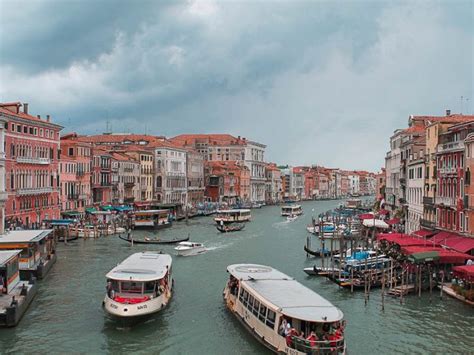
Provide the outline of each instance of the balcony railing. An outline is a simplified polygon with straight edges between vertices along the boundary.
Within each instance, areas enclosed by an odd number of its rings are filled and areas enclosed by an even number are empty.
[[[18,163],[35,164],[46,165],[50,164],[50,159],[48,158],[44,158],[26,157],[17,157],[16,160]]]
[[[457,169],[453,167],[447,167],[443,168],[439,168],[438,171],[439,174],[455,174],[457,171]]]
[[[455,206],[455,198],[449,197],[445,197],[437,196],[435,200],[435,203],[438,205],[442,204],[446,206]]]
[[[68,194],[67,197],[69,200],[77,200],[79,196],[78,194]]]
[[[464,150],[464,142],[462,141],[457,141],[455,142],[451,142],[443,144],[439,144],[437,148],[437,152],[440,153],[444,153],[452,151],[463,150]]]
[[[423,204],[426,205],[433,205],[434,203],[434,198],[432,197],[423,197]]]
[[[89,197],[89,195],[87,194],[79,194],[78,197],[79,200],[87,200]]]
[[[51,187],[45,187],[41,188],[27,188],[17,189],[16,192],[17,195],[22,195],[20,196],[27,195],[34,195],[51,193],[55,191],[56,190]]]
[[[433,229],[436,227],[436,222],[425,219],[420,219],[420,224],[421,226],[426,228]]]

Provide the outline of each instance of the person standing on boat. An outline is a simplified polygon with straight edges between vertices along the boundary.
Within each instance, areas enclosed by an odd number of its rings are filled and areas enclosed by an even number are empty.
[[[279,330],[279,334],[282,336],[286,336],[287,330],[286,330],[288,322],[287,322],[286,318],[283,318],[283,319],[280,326]]]

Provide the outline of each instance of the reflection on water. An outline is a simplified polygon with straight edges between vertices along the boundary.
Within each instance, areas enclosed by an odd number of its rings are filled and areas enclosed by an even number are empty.
[[[268,207],[252,211],[253,219],[243,231],[235,233],[220,233],[216,229],[210,216],[177,223],[171,228],[156,232],[135,232],[137,239],[154,233],[164,239],[189,235],[192,240],[204,243],[209,251],[198,256],[173,258],[173,270],[175,281],[174,295],[168,307],[148,321],[129,328],[123,328],[105,316],[101,306],[105,291],[105,273],[133,252],[148,250],[158,250],[175,255],[174,245],[132,245],[113,236],[97,240],[80,240],[58,247],[58,263],[44,281],[34,302],[18,327],[0,330],[0,352],[79,353],[124,353],[129,352],[171,354],[267,354],[266,350],[248,334],[225,308],[222,299],[222,291],[227,279],[226,266],[233,263],[258,263],[271,265],[292,276],[331,301],[343,311],[348,322],[346,334],[350,354],[423,353],[465,353],[474,347],[472,332],[474,321],[474,309],[446,297],[440,300],[437,292],[431,296],[424,294],[422,298],[411,296],[405,299],[406,304],[401,306],[398,299],[386,298],[385,311],[381,311],[381,290],[373,290],[366,308],[363,293],[351,293],[323,279],[309,277],[302,271],[304,267],[312,265],[313,259],[307,259],[303,250],[307,235],[306,225],[311,222],[311,216],[336,206],[338,202],[324,201],[302,203],[306,214],[289,224],[280,214],[279,207]]]

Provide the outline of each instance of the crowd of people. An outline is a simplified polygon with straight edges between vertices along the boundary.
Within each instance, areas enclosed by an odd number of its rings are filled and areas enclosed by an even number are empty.
[[[279,329],[279,334],[285,337],[287,346],[291,348],[296,348],[300,347],[303,348],[298,350],[326,349],[334,352],[340,344],[337,343],[343,339],[344,329],[344,322],[339,322],[332,324],[323,322],[321,327],[315,324],[309,327],[311,329],[306,335],[304,331],[299,331],[291,326],[291,321],[283,317]]]

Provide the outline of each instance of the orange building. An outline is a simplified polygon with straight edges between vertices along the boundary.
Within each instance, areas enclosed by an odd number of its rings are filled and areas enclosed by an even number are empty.
[[[237,161],[205,161],[206,181],[206,197],[212,202],[226,202],[232,205],[238,203],[248,202],[250,197],[250,170],[244,165]]]

